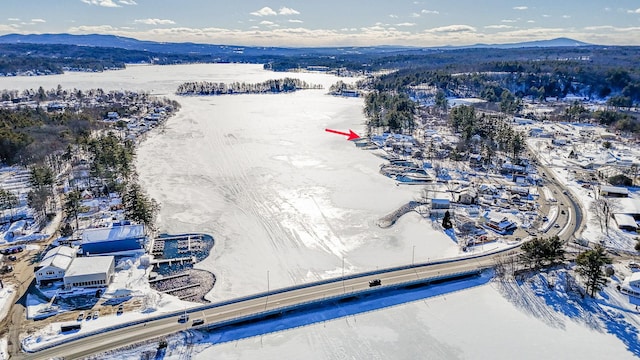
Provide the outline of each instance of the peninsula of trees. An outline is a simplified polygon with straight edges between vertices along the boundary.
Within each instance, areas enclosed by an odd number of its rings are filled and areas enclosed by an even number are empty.
[[[249,94],[272,93],[292,92],[301,89],[322,89],[321,85],[310,84],[298,79],[286,77],[282,79],[274,79],[259,83],[252,84],[235,82],[230,84],[204,81],[200,82],[187,82],[180,85],[175,94],[182,95],[215,95],[238,94]]]

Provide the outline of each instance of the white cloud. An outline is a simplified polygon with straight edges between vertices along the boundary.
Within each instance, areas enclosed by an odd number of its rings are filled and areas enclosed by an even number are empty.
[[[398,18],[398,15],[392,14],[391,14],[388,16],[391,18],[395,18],[393,19]]]
[[[440,33],[449,33],[470,32],[476,32],[476,29],[474,27],[467,25],[450,25],[446,26],[438,27],[434,28],[425,30],[425,32]]]
[[[119,3],[125,5],[137,5],[136,1],[134,0],[119,0]]]
[[[434,10],[430,10],[424,9],[422,11],[421,9],[421,14],[439,14],[439,11]]]
[[[112,0],[80,0],[84,3],[91,5],[95,5],[105,7],[122,7],[116,3]]]
[[[146,40],[169,42],[191,42],[215,44],[234,44],[248,46],[346,46],[399,45],[427,46],[466,45],[478,43],[512,43],[516,42],[547,39],[557,37],[568,37],[595,44],[618,45],[640,45],[640,26],[627,28],[601,27],[580,28],[570,27],[546,28],[548,27],[506,28],[512,24],[498,24],[476,29],[467,25],[453,25],[418,31],[411,27],[403,28],[396,25],[378,24],[373,27],[333,29],[309,29],[302,27],[278,27],[272,23],[244,29],[171,27],[146,27],[134,29],[107,25],[97,26],[80,26],[68,28],[66,32],[77,34],[103,33]],[[12,27],[0,24],[0,32],[33,33],[15,23]]]
[[[298,19],[289,19],[288,22],[291,23],[303,23],[303,21]]]
[[[86,34],[97,33],[105,33],[118,34],[119,29],[114,27],[110,25],[92,25],[90,26],[84,25],[82,26],[72,27],[67,31],[70,33],[82,33]]]
[[[259,23],[260,25],[271,26],[276,24],[273,22],[264,20]]]
[[[513,26],[501,24],[502,25],[489,25],[484,27],[484,28],[491,29],[509,29],[513,28]]]
[[[527,23],[535,23],[535,20],[528,20]]]
[[[281,15],[299,15],[300,13],[300,12],[291,8],[285,7],[283,7],[279,9],[278,14]]]
[[[501,22],[506,23],[515,23],[516,21],[517,20],[508,19],[505,19],[501,20]]]
[[[551,15],[547,14],[543,14],[542,17],[547,18],[551,17]]]
[[[571,16],[569,15],[563,15],[562,18],[567,19],[571,18]]]
[[[612,25],[605,25],[603,26],[592,26],[586,27],[583,29],[587,31],[604,32],[602,31],[611,32],[621,32],[625,33],[638,32],[640,31],[640,27],[623,27],[625,28],[610,26]]]
[[[419,13],[415,13],[415,12],[411,14],[410,17],[416,18],[420,17],[420,14]]]
[[[589,26],[584,28],[584,30],[591,31],[609,30],[613,30],[615,28],[612,26],[608,25],[605,25],[601,26]]]
[[[263,8],[257,11],[251,12],[250,15],[261,17],[264,16],[274,16],[278,14],[275,11],[269,7],[263,7]]]
[[[46,20],[38,18],[34,18],[36,19],[31,19],[31,22],[34,23],[46,23]]]
[[[404,23],[400,23],[396,24],[396,26],[403,27],[411,27],[416,25],[415,23],[405,22]]]
[[[20,27],[18,24],[10,24],[8,25],[0,24],[0,32],[6,32],[11,33],[19,31]]]
[[[9,18],[6,20],[11,21],[20,21],[20,19],[18,18]]]
[[[526,6],[516,6],[512,8],[515,10],[526,10],[529,8]]]
[[[172,20],[166,19],[146,18],[148,19],[138,19],[134,20],[135,25],[136,24],[157,25],[163,25],[174,24],[176,23]]]
[[[638,8],[634,10],[627,10],[627,13],[633,13],[640,14],[640,8]]]

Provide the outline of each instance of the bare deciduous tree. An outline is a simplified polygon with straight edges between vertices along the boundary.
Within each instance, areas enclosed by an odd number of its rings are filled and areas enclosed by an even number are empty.
[[[614,199],[616,198],[611,198],[600,195],[598,190],[594,191],[595,196],[595,200],[591,204],[589,209],[593,214],[596,220],[600,227],[601,232],[606,232],[607,236],[609,232],[609,227],[611,218],[613,214],[620,210],[620,204]]]

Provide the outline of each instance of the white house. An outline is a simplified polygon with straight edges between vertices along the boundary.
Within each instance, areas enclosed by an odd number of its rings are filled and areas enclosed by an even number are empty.
[[[502,214],[489,212],[485,216],[487,221],[483,225],[484,227],[502,235],[506,234],[508,231],[513,230],[517,228],[517,224],[510,220]]]
[[[635,297],[640,297],[640,272],[633,272],[632,274],[624,279],[620,288],[621,292],[622,292]]]
[[[76,252],[73,248],[66,246],[59,246],[48,251],[35,269],[35,276],[37,285],[40,285],[55,281],[59,281],[63,279],[67,270],[75,257]]]
[[[115,265],[114,256],[96,256],[94,257],[83,257],[75,258],[67,270],[63,280],[65,289],[70,289],[76,287],[107,287],[111,282],[113,277]]]

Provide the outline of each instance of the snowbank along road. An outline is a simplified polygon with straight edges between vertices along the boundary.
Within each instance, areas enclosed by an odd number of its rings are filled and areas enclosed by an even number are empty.
[[[183,311],[163,318],[132,324],[108,331],[99,332],[86,336],[68,339],[64,343],[29,354],[24,353],[15,358],[46,359],[59,357],[70,358],[78,358],[164,336],[194,327],[192,321],[203,320],[202,324],[195,326],[208,328],[227,325],[247,320],[260,318],[305,304],[318,303],[330,299],[335,299],[371,291],[382,291],[402,285],[427,282],[463,274],[473,273],[493,266],[495,256],[502,256],[513,251],[516,247],[469,258],[416,265],[392,269],[385,269],[374,272],[329,280],[287,289],[282,289],[249,297],[201,307],[187,311],[189,318],[185,321],[179,321],[186,315]],[[371,287],[369,281],[380,280],[380,286]]]

